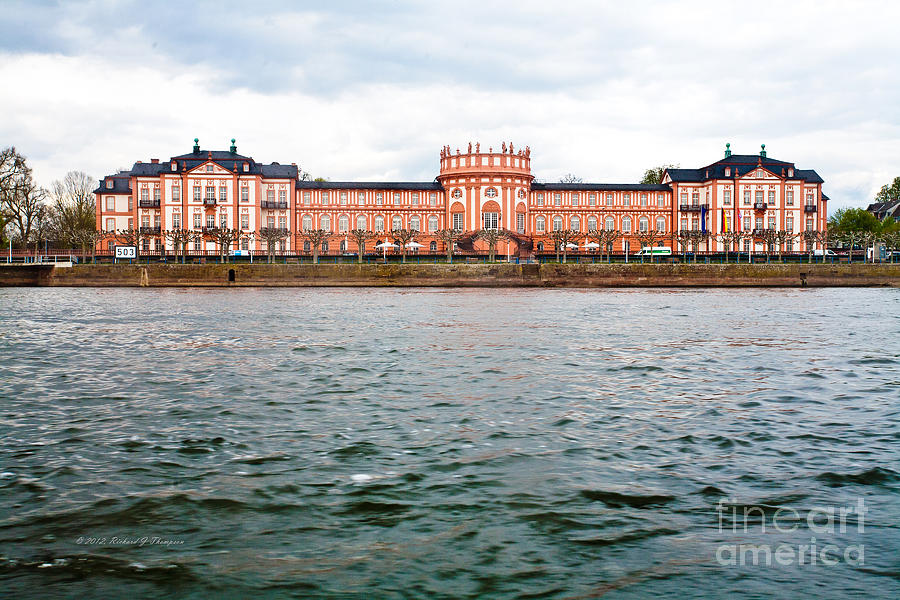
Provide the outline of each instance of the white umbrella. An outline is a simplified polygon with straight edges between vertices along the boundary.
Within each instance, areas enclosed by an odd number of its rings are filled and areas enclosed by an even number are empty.
[[[589,242],[585,243],[585,248],[588,249],[598,249],[601,247],[599,243],[593,242]]]
[[[576,249],[578,248],[577,244],[575,244],[570,242],[565,245],[568,248],[572,249]]]
[[[412,241],[408,243],[407,242],[406,247],[410,249],[415,249],[423,247],[423,245],[414,241]]]
[[[386,240],[386,241],[382,243],[376,244],[375,249],[383,249],[384,259],[386,263],[386,252],[388,248],[394,249],[398,247],[391,243]]]

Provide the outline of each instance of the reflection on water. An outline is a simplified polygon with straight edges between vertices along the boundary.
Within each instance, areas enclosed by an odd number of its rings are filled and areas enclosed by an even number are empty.
[[[268,289],[262,290],[0,289],[0,491],[0,584],[12,597],[225,597],[532,598],[753,597],[781,595],[896,597],[900,504],[900,321],[897,290],[484,290]],[[764,516],[786,508],[803,517],[818,507],[850,507],[862,497],[868,510],[862,532],[854,520],[845,532],[818,534],[818,545],[865,545],[864,565],[723,565],[716,551],[729,544],[809,544],[809,526],[787,533],[722,527],[722,507],[763,507]]]

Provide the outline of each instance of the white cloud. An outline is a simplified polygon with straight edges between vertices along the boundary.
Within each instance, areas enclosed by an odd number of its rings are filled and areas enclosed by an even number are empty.
[[[306,12],[277,4],[245,18],[236,5],[161,6],[152,19],[142,19],[143,5],[94,3],[40,8],[18,5],[0,17],[0,77],[7,83],[0,92],[0,139],[27,152],[44,184],[76,168],[98,177],[139,159],[164,158],[187,151],[196,135],[204,148],[226,148],[231,137],[237,137],[239,150],[264,161],[297,162],[311,173],[337,179],[431,180],[437,173],[437,153],[443,144],[462,147],[470,140],[496,146],[503,140],[532,147],[535,175],[550,181],[570,171],[592,181],[635,182],[647,167],[670,162],[699,167],[720,158],[726,140],[739,153],[756,153],[764,142],[771,156],[819,171],[835,207],[866,204],[879,187],[900,173],[895,157],[900,155],[900,83],[894,75],[900,49],[892,30],[899,10],[891,3],[866,3],[862,9],[840,3],[759,3],[750,8],[712,3],[596,3],[553,5],[522,1],[512,4],[395,4],[382,11],[351,3]],[[30,26],[41,23],[54,35],[38,39]]]

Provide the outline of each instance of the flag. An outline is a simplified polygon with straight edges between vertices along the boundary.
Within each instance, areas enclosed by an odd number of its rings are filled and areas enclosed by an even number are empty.
[[[705,205],[701,207],[701,230],[704,234],[707,232],[706,219],[707,207]]]
[[[726,233],[727,231],[727,213],[724,207],[721,209],[722,217],[721,233]]]
[[[736,211],[737,224],[736,230],[740,231],[741,229],[741,224],[742,216],[741,218],[741,213],[738,209],[738,211]]]

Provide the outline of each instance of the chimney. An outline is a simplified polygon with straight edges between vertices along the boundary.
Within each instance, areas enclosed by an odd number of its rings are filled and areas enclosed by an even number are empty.
[[[151,158],[151,164],[159,164],[159,159],[157,158]]]

